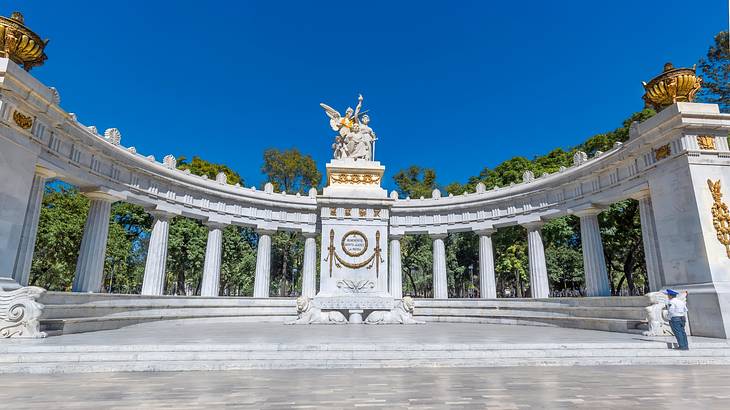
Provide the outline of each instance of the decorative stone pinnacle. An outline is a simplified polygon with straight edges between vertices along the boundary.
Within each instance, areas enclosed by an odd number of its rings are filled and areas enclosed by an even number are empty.
[[[46,61],[47,57],[44,50],[49,40],[43,40],[34,32],[24,25],[24,16],[18,11],[12,13],[10,17],[6,17],[0,16],[0,57],[9,58],[17,64],[22,66],[27,71],[36,66],[40,66]]]
[[[523,174],[522,179],[523,177],[523,182],[527,183],[532,182],[535,180],[535,177],[533,172],[529,170],[526,170]]]
[[[166,155],[163,159],[163,165],[168,168],[172,169],[176,168],[176,159],[173,155],[169,154],[171,155]]]
[[[574,155],[573,159],[573,163],[576,167],[577,166],[581,165],[589,160],[586,153],[581,151],[577,151]]]
[[[224,184],[228,183],[227,182],[227,177],[225,173],[221,172],[219,172],[216,176],[216,182]]]
[[[104,133],[104,137],[113,145],[117,146],[121,144],[121,135],[120,131],[116,128],[108,128],[110,129],[106,129]]]

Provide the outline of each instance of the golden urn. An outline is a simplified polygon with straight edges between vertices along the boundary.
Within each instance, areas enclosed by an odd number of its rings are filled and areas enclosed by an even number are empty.
[[[13,12],[9,18],[0,15],[0,57],[8,58],[20,65],[27,71],[33,67],[42,65],[47,58],[44,50],[49,40],[42,40],[39,36],[24,25],[24,16],[19,12]]]
[[[670,63],[665,63],[663,72],[648,83],[644,82],[643,85],[646,91],[643,97],[646,107],[652,106],[657,112],[677,102],[692,102],[696,94],[701,88],[702,78],[696,75],[695,67],[689,68],[676,68]]]

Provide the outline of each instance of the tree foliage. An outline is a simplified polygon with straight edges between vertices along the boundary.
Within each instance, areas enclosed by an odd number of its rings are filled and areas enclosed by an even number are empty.
[[[730,44],[728,31],[722,31],[715,36],[714,43],[710,47],[705,57],[700,59],[698,65],[701,71],[703,79],[703,88],[700,92],[699,96],[699,100],[705,102],[718,104],[723,112],[730,110]]]
[[[262,172],[267,176],[267,181],[273,183],[275,191],[284,191],[288,193],[294,193],[307,194],[309,189],[313,187],[317,188],[321,181],[321,174],[317,168],[316,163],[310,155],[302,155],[298,149],[294,148],[286,150],[281,150],[272,148],[264,151],[264,163],[262,167]]]
[[[204,175],[211,179],[215,179],[218,174],[222,172],[227,176],[227,183],[244,185],[244,180],[239,174],[224,164],[217,164],[204,160],[198,156],[193,156],[192,160],[188,161],[186,157],[182,156],[177,161],[177,168],[183,170],[190,170],[191,174],[202,176]]]

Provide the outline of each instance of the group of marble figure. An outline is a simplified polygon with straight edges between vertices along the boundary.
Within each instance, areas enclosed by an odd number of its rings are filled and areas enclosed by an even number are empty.
[[[723,195],[730,185],[730,148],[727,141],[730,115],[720,113],[717,105],[676,102],[646,121],[631,126],[629,139],[606,152],[577,153],[573,165],[539,177],[526,172],[522,183],[487,190],[481,183],[474,192],[444,196],[436,189],[431,198],[401,198],[380,188],[385,168],[373,159],[375,135],[362,108],[362,98],[343,114],[322,104],[336,133],[333,158],[327,166],[327,183],[322,194],[313,189],[308,195],[277,193],[270,184],[262,190],[227,184],[225,176],[211,180],[175,169],[174,157],[168,155],[162,163],[123,145],[117,129],[99,135],[95,127],[83,125],[77,116],[61,108],[58,90],[47,87],[9,59],[0,58],[0,74],[3,78],[0,100],[0,237],[0,329],[19,314],[10,310],[9,301],[25,298],[29,313],[43,308],[32,304],[39,292],[27,286],[45,182],[53,177],[76,185],[91,200],[73,284],[73,292],[100,292],[111,204],[120,200],[144,206],[154,217],[141,292],[146,295],[164,294],[170,217],[183,216],[200,220],[209,228],[201,296],[213,297],[219,294],[222,228],[232,224],[254,228],[259,235],[253,297],[269,297],[272,234],[280,230],[300,232],[305,240],[300,321],[326,321],[400,322],[413,309],[410,301],[403,299],[400,239],[409,234],[428,234],[433,242],[433,298],[449,297],[444,240],[449,233],[471,231],[479,234],[479,278],[481,298],[497,298],[492,234],[500,228],[517,224],[526,227],[531,297],[549,297],[549,282],[540,227],[548,220],[568,215],[579,216],[587,295],[610,296],[598,214],[615,202],[631,198],[638,200],[645,257],[651,291],[667,286],[689,291],[690,318],[693,335],[730,337],[730,241],[719,231],[725,222]],[[320,281],[317,288],[316,273],[318,256]],[[317,235],[322,247],[318,255]]]

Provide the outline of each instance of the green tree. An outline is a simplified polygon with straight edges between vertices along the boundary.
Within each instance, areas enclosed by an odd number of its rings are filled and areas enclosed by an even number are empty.
[[[703,80],[703,88],[700,92],[698,100],[709,103],[715,103],[719,105],[721,111],[726,112],[730,109],[730,44],[728,31],[722,31],[715,36],[713,45],[711,45],[705,57],[701,58],[698,64],[702,74]]]
[[[421,198],[420,197],[430,198],[433,190],[437,188],[436,179],[436,174],[434,170],[429,168],[422,168],[415,165],[400,171],[393,177],[396,183],[398,192],[401,197]]]
[[[321,181],[321,174],[317,168],[316,163],[310,155],[303,155],[295,148],[283,151],[274,148],[268,149],[264,152],[264,163],[262,167],[262,172],[267,176],[267,182],[273,183],[275,191],[283,191],[289,193],[294,193],[307,194],[309,189],[313,187],[318,188]]]
[[[188,295],[200,294],[200,289],[208,232],[206,227],[199,221],[183,217],[176,217],[171,220],[168,237],[168,250],[166,270],[167,271],[166,290],[167,294]]]
[[[227,183],[233,185],[237,184],[244,185],[244,180],[239,174],[227,166],[222,164],[217,164],[204,160],[198,156],[193,156],[192,160],[188,161],[186,157],[182,156],[177,160],[177,168],[183,170],[190,170],[191,174],[202,176],[204,175],[211,179],[215,179],[217,175],[221,172],[225,173],[227,177]]]
[[[275,191],[282,191],[292,194],[296,193],[307,194],[310,188],[318,189],[321,181],[321,174],[317,168],[314,159],[309,155],[305,155],[295,148],[283,151],[274,148],[264,151],[262,171],[266,176],[268,182],[273,183]],[[273,292],[281,296],[286,296],[297,291],[297,282],[301,290],[300,277],[303,259],[303,242],[301,236],[295,232],[277,232],[272,238],[272,277],[271,284]]]

